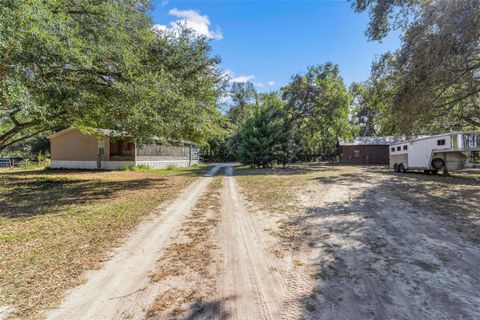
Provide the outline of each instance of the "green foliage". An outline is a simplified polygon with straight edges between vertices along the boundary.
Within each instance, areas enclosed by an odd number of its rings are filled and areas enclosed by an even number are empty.
[[[396,133],[396,124],[392,117],[385,114],[386,109],[384,101],[376,86],[371,81],[367,81],[362,83],[354,83],[351,85],[349,90],[352,97],[351,114],[351,123],[357,128],[359,136],[375,136],[392,135]]]
[[[220,116],[216,106],[216,100],[224,84],[218,68],[219,58],[210,56],[210,47],[207,39],[195,36],[192,31],[184,29],[177,33],[152,31],[152,22],[149,16],[150,0],[135,0],[73,1],[69,0],[35,1],[4,0],[0,6],[0,119],[0,150],[27,138],[60,126],[95,127],[115,129],[127,132],[140,143],[148,142],[157,136],[203,142],[215,127],[215,119]]]
[[[290,83],[282,89],[282,96],[286,104],[286,114],[289,133],[289,143],[292,157],[291,161],[309,161],[314,159],[331,157],[335,154],[339,138],[350,138],[355,133],[354,128],[348,120],[351,97],[340,76],[338,66],[330,63],[317,66],[309,67],[306,74],[296,74]]]
[[[237,154],[241,163],[253,166],[268,167],[274,163],[283,164],[299,161],[308,161],[333,157],[337,153],[338,138],[351,138],[355,130],[348,120],[350,100],[350,96],[339,74],[338,66],[329,63],[322,65],[309,68],[306,74],[296,74],[290,83],[281,89],[281,95],[274,93],[261,95],[253,112],[240,126],[238,133],[234,135]]]
[[[368,28],[365,33],[370,40],[382,40],[390,31],[400,29],[405,29],[410,21],[421,9],[423,5],[429,2],[425,0],[349,0],[352,4],[352,6],[356,12],[361,12],[368,11],[370,18]]]
[[[150,171],[151,169],[152,168],[146,165],[133,165],[135,166],[128,165],[124,165],[122,169],[124,171]]]
[[[251,82],[239,83],[235,82],[231,85],[230,92],[230,96],[234,105],[228,111],[227,115],[231,122],[235,125],[241,124],[244,119],[248,117],[248,110],[249,106],[258,104],[258,94],[254,86]]]
[[[237,153],[239,161],[243,164],[247,164],[251,166],[264,167],[270,167],[274,161],[282,160],[281,147],[282,143],[285,138],[285,134],[282,130],[282,118],[277,105],[265,104],[257,108],[253,114],[243,123],[239,133],[239,143]]]
[[[372,39],[381,39],[392,29],[398,27],[388,18],[397,13],[397,22],[401,23],[403,34],[401,48],[394,52],[389,52],[380,57],[374,64],[372,70],[371,82],[375,87],[383,104],[378,113],[378,117],[397,134],[430,134],[458,130],[480,128],[480,48],[479,44],[480,34],[480,6],[478,0],[438,1],[426,1],[398,0],[377,1],[355,0],[355,8],[360,11],[367,10],[372,14],[368,33]]]

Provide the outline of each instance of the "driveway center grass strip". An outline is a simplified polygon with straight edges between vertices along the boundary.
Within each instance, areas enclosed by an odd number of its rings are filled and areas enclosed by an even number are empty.
[[[137,172],[62,171],[58,170],[0,171],[0,306],[14,306],[16,316],[26,319],[42,318],[42,312],[58,304],[67,289],[80,284],[83,280],[83,273],[87,270],[101,267],[103,261],[107,260],[111,249],[119,245],[124,238],[134,229],[143,218],[153,212],[159,206],[175,199],[182,190],[194,181],[203,168],[191,169],[159,170]]]

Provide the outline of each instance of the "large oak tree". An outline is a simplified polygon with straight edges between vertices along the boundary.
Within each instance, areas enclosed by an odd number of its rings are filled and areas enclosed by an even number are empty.
[[[217,70],[219,59],[211,56],[208,40],[185,29],[176,33],[152,31],[152,22],[149,16],[150,4],[149,0],[124,0],[78,1],[70,0],[30,1],[5,0],[0,3],[0,122],[0,150],[29,137],[61,126],[74,125],[80,127],[100,127],[121,130],[133,136],[140,142],[150,141],[155,137],[181,138],[201,141],[214,126],[218,114],[216,102],[222,83],[221,73]]]
[[[371,39],[380,40],[392,29],[401,28],[404,32],[400,49],[385,54],[375,62],[372,71],[372,81],[383,94],[386,109],[382,113],[387,117],[394,117],[399,133],[431,133],[480,126],[480,0],[448,0],[426,1],[404,0],[354,0],[354,8],[359,11],[369,11],[371,18],[367,34]]]

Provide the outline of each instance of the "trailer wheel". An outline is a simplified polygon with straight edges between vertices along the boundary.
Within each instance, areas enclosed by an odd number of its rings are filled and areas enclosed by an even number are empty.
[[[440,170],[444,168],[445,166],[445,161],[443,159],[439,158],[434,158],[436,159],[433,159],[431,164],[434,169],[436,170]]]
[[[395,172],[399,172],[398,168],[399,168],[398,164],[396,162],[393,167],[394,171]]]
[[[406,173],[406,169],[403,163],[401,163],[398,167],[398,172],[402,173]]]

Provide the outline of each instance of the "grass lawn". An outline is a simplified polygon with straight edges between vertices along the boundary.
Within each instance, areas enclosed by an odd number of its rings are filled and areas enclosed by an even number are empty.
[[[164,170],[117,172],[93,171],[31,170],[0,170],[0,307],[6,305],[15,307],[15,315],[24,318],[42,318],[42,311],[56,305],[67,289],[82,282],[82,275],[86,270],[98,268],[108,256],[111,249],[119,244],[138,223],[158,206],[176,198],[179,192],[195,180],[204,168],[196,168]]]

